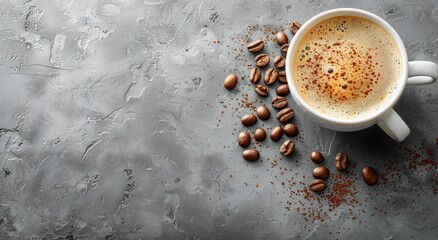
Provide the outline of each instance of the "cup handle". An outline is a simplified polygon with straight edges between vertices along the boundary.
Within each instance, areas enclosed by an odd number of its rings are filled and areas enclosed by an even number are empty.
[[[438,78],[438,65],[432,62],[426,61],[410,61],[408,64],[408,75],[407,84],[416,85],[420,85],[429,84],[435,82]],[[377,123],[380,128],[393,139],[399,142],[403,141],[409,134],[410,130],[406,123],[402,119],[391,107],[386,113],[382,115],[381,119]]]
[[[435,82],[438,78],[438,65],[432,62],[426,61],[410,61],[408,64],[408,74],[409,78],[407,80],[407,84],[418,85],[422,85],[431,83]]]
[[[380,128],[393,139],[399,142],[403,141],[408,135],[409,135],[410,131],[409,127],[407,125],[397,113],[392,108],[387,111],[377,123]]]

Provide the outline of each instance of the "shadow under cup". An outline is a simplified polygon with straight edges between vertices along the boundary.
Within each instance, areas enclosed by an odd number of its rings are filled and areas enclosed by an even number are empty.
[[[406,50],[401,39],[394,29],[385,21],[379,17],[364,10],[343,8],[341,9],[336,9],[324,12],[312,18],[304,24],[302,26],[293,38],[289,47],[286,59],[286,75],[291,94],[295,101],[302,109],[306,116],[311,118],[314,122],[326,128],[338,131],[356,131],[361,130],[376,124],[385,113],[392,110],[392,108],[398,101],[403,91],[406,84],[408,63]],[[304,36],[318,24],[326,20],[335,17],[352,17],[363,18],[375,23],[383,28],[387,32],[389,37],[392,37],[397,45],[400,52],[400,64],[394,63],[400,67],[400,71],[399,78],[395,81],[393,90],[379,106],[372,112],[364,116],[350,119],[338,118],[324,114],[314,108],[308,103],[303,98],[298,91],[294,78],[294,64],[295,54],[300,54],[297,48]]]

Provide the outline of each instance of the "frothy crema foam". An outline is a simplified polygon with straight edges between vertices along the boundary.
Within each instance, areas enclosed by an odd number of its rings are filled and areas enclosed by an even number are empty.
[[[296,88],[301,96],[312,108],[321,113],[339,119],[356,119],[365,117],[378,109],[389,97],[392,91],[397,87],[396,83],[400,76],[402,67],[401,62],[401,53],[395,41],[387,31],[372,21],[358,17],[347,16],[330,18],[318,24],[308,31],[298,45],[293,61],[293,77]]]

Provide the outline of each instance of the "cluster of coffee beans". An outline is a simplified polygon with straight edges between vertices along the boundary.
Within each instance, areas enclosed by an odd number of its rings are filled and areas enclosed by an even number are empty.
[[[311,181],[309,187],[312,191],[317,192],[322,192],[326,187],[326,181],[329,177],[330,176],[330,172],[328,168],[324,166],[320,166],[313,169],[312,173],[315,179],[315,180]],[[348,159],[346,154],[344,153],[338,153],[336,156],[335,161],[335,165],[338,171],[343,171],[347,168],[348,164]],[[310,154],[310,158],[314,163],[319,164],[323,162],[324,158],[322,154],[318,151],[314,151]],[[338,162],[342,160],[342,164]]]
[[[286,74],[284,70],[289,41],[287,35],[281,31],[276,34],[276,41],[281,47],[279,55],[274,58],[273,63],[274,67],[267,68],[263,76],[263,81],[265,85],[259,83],[262,78],[262,68],[267,67],[271,60],[268,54],[260,54],[256,55],[254,59],[255,67],[251,70],[250,77],[251,83],[255,84],[254,89],[259,96],[264,97],[269,96],[269,86],[274,85],[277,81],[281,83],[276,89],[276,95],[271,102],[273,108],[279,111],[276,116],[277,120],[282,124],[286,124],[283,127],[280,125],[273,128],[269,135],[272,141],[277,142],[282,138],[283,134],[292,137],[298,135],[298,129],[296,125],[289,123],[295,114],[293,109],[287,107],[288,101],[285,97],[290,93],[286,78]],[[263,120],[268,120],[271,116],[271,112],[267,106],[263,105],[256,108],[256,115],[250,113],[241,117],[241,123],[245,126],[251,126],[257,123],[258,119]],[[295,148],[295,144],[292,140],[287,140],[280,146],[280,152],[285,156],[289,156],[293,154]],[[249,52],[256,54],[265,49],[265,43],[261,40],[257,40],[248,44],[247,48]],[[238,135],[238,142],[241,147],[248,147],[251,142],[251,136],[248,132],[244,131]],[[243,159],[250,161],[255,161],[259,159],[260,153],[255,149],[251,149],[243,151]],[[237,85],[238,78],[235,74],[231,74],[224,80],[224,87],[229,90],[233,89]],[[253,134],[254,139],[258,142],[264,141],[266,137],[266,131],[262,128],[257,128]],[[294,35],[301,25],[295,21],[290,28]]]
[[[312,173],[315,179],[309,185],[310,189],[315,192],[322,192],[326,187],[326,180],[330,177],[330,172],[328,168],[324,166],[320,166],[313,169]],[[376,171],[372,167],[366,166],[362,171],[362,175],[365,182],[369,185],[374,185],[378,182],[378,177]],[[341,152],[336,154],[335,161],[335,166],[338,171],[345,171],[348,166],[348,159],[347,154]],[[310,156],[310,158],[314,163],[319,164],[323,162],[324,158],[322,154],[318,151],[313,151]]]

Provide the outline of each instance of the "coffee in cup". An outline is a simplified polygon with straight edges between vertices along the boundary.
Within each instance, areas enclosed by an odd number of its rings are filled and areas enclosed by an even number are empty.
[[[353,16],[337,16],[325,20],[310,28],[298,43],[292,61],[293,79],[298,92],[303,99],[314,109],[324,115],[339,119],[361,119],[379,110],[379,107],[384,106],[390,95],[397,87],[403,68],[401,64],[402,59],[400,50],[396,42],[384,28],[374,22],[364,18]]]

